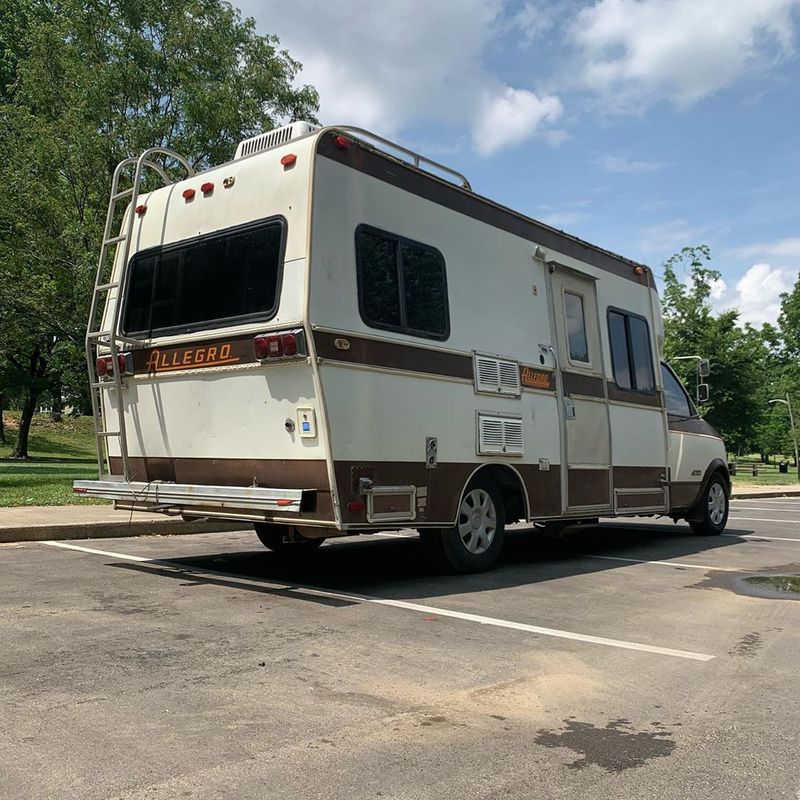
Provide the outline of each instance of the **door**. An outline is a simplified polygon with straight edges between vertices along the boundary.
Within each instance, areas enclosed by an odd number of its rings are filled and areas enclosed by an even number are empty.
[[[589,276],[557,264],[549,263],[551,307],[559,370],[559,392],[563,410],[563,430],[562,485],[562,496],[566,498],[565,510],[569,512],[584,512],[593,516],[611,509],[611,446],[610,425],[595,281]]]

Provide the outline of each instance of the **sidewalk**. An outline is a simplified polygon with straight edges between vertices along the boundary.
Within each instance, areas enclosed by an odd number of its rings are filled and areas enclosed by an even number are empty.
[[[781,486],[738,486],[734,483],[732,494],[733,499],[785,497],[800,496],[800,483],[788,484]]]
[[[161,535],[227,531],[248,528],[250,523],[210,522],[186,522],[178,517],[168,517],[161,514],[135,513],[114,510],[110,505],[74,505],[70,506],[28,506],[0,508],[0,543],[33,541],[123,537],[147,535]]]

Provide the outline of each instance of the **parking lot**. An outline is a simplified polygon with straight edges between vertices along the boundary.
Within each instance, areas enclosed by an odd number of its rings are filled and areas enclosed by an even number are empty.
[[[726,535],[694,538],[684,524],[646,520],[607,523],[561,538],[546,538],[516,526],[497,570],[473,576],[440,576],[426,564],[417,538],[410,532],[330,541],[305,563],[288,563],[263,548],[252,532],[0,546],[0,699],[0,797],[5,798],[425,798],[800,798],[800,604],[795,599],[746,594],[743,578],[750,573],[800,571],[800,497],[734,501]]]

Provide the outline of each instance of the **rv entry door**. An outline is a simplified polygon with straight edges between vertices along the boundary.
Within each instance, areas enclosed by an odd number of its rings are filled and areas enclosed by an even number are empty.
[[[562,465],[562,496],[566,498],[566,511],[583,513],[594,516],[611,509],[612,495],[610,461],[611,453],[610,424],[595,282],[590,276],[551,261],[548,266],[552,324],[558,357],[560,399],[562,406]]]

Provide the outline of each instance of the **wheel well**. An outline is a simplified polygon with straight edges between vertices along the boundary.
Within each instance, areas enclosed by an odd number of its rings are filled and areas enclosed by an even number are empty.
[[[527,495],[522,480],[517,471],[508,466],[500,464],[488,464],[478,470],[471,476],[470,481],[477,475],[488,475],[496,484],[501,494],[505,509],[506,522],[510,523],[522,519],[528,519]]]

